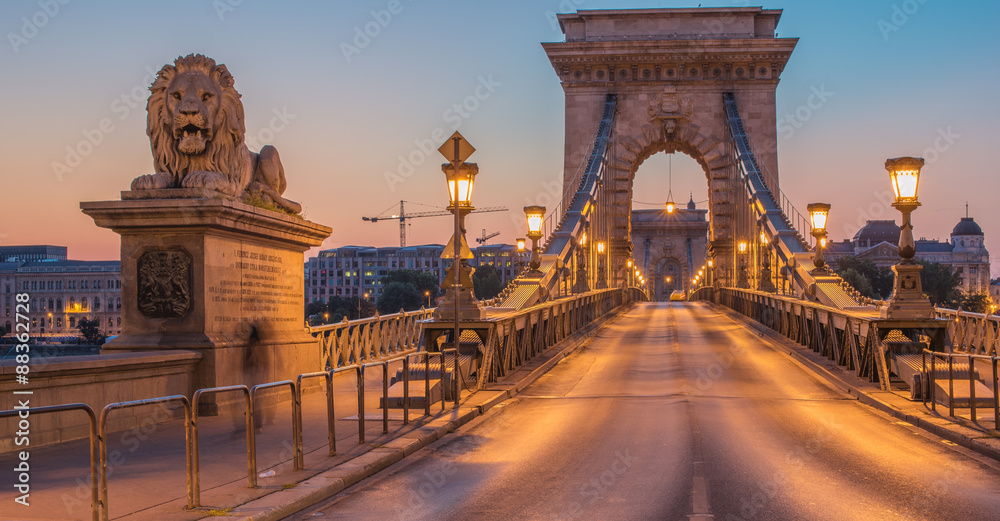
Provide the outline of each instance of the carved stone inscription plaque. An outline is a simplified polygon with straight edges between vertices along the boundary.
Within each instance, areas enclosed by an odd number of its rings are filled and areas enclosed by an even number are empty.
[[[301,329],[303,325],[302,309],[303,298],[301,277],[297,277],[302,265],[302,253],[246,243],[227,243],[224,247],[220,245],[207,269],[209,275],[206,281],[207,314],[214,331],[228,331],[239,327],[239,323],[249,323],[268,330],[280,330]]]
[[[182,317],[190,311],[192,305],[191,286],[192,258],[187,252],[175,250],[155,250],[144,253],[139,259],[137,265],[138,280],[137,301],[140,312],[147,318],[171,318]]]

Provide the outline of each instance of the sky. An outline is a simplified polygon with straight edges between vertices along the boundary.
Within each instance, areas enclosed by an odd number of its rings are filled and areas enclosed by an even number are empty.
[[[655,1],[541,0],[475,1],[377,0],[324,2],[243,0],[153,1],[10,0],[0,3],[0,94],[0,194],[0,244],[55,244],[68,246],[71,259],[118,259],[119,237],[79,212],[79,202],[117,199],[135,176],[153,172],[145,125],[145,102],[154,73],[177,57],[197,51],[228,65],[245,106],[248,141],[252,147],[270,143],[279,149],[289,185],[284,196],[303,203],[305,218],[334,228],[322,249],[351,244],[386,246],[399,244],[397,222],[361,222],[407,200],[413,212],[448,203],[440,156],[429,147],[431,136],[459,131],[478,149],[470,160],[480,164],[473,204],[510,207],[510,212],[474,214],[467,219],[470,236],[501,232],[492,242],[509,242],[525,233],[522,206],[544,199],[563,172],[563,90],[539,42],[563,41],[554,13],[579,9],[693,7],[697,2]],[[831,203],[830,238],[850,238],[866,219],[899,218],[889,204],[885,158],[909,155],[926,158],[920,189],[921,208],[913,214],[915,236],[945,239],[968,207],[984,230],[996,277],[1000,272],[1000,213],[993,208],[1000,190],[993,150],[1000,110],[994,93],[1000,82],[994,26],[1000,3],[931,0],[773,1],[763,7],[783,10],[777,36],[801,38],[777,86],[781,188],[799,209],[816,200]],[[642,164],[636,176],[637,209],[665,202],[668,186],[666,154],[659,154]],[[692,159],[674,155],[672,190],[676,201],[707,200],[706,176]],[[452,222],[444,216],[411,220],[408,244],[447,243]],[[760,5],[742,1],[701,2],[703,7]],[[814,92],[825,92],[823,103],[809,103]]]

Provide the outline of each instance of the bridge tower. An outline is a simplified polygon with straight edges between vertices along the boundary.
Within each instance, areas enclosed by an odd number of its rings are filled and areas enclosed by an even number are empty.
[[[631,253],[632,184],[636,170],[645,159],[658,152],[690,154],[704,169],[709,190],[710,255],[715,258],[719,283],[731,286],[735,271],[734,244],[749,227],[739,206],[746,206],[735,149],[729,138],[723,93],[733,92],[743,114],[743,122],[769,189],[778,194],[778,176],[775,93],[779,77],[799,39],[774,37],[782,11],[752,7],[716,8],[619,10],[589,10],[557,15],[566,41],[542,44],[565,90],[564,187],[576,187],[592,146],[607,94],[616,94],[618,99],[611,148],[604,159],[611,175],[609,207],[604,210],[613,260],[619,266]]]

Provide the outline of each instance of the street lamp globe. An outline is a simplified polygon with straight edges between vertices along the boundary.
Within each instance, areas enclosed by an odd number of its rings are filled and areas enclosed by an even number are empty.
[[[528,206],[523,208],[526,215],[529,232],[528,236],[536,235],[541,236],[542,225],[546,208],[542,206]]]
[[[522,238],[517,238],[516,240],[517,250],[519,253],[523,253],[525,250],[526,239]]]
[[[742,254],[746,253],[747,249],[748,246],[746,241],[740,241],[738,245],[739,254],[740,253]]]
[[[902,216],[901,232],[898,249],[904,263],[912,263],[912,259],[915,253],[915,244],[913,240],[912,230],[911,213],[920,206],[917,197],[917,193],[921,169],[924,164],[923,158],[901,157],[900,158],[888,159],[885,164],[885,168],[889,171],[892,186],[895,196],[895,200],[892,206],[900,211]]]
[[[541,277],[541,273],[538,270],[540,266],[540,259],[538,251],[538,241],[542,236],[542,226],[546,207],[534,205],[524,207],[529,231],[527,235],[532,241],[532,253],[530,261],[530,266],[531,270],[530,275],[536,277]]]
[[[456,173],[451,164],[443,164],[442,168],[446,174],[449,193],[449,199],[452,206],[465,207],[471,205],[471,198],[475,177],[478,173],[478,165],[474,163],[463,163]]]
[[[810,220],[813,231],[813,235],[821,234],[825,235],[828,215],[831,205],[824,203],[811,203],[807,205],[807,210],[810,216]]]
[[[597,243],[597,247],[598,251],[599,254],[603,254],[605,251],[605,243],[602,241]]]
[[[811,203],[807,205],[807,211],[810,216],[810,223],[812,227],[811,233],[817,240],[816,252],[814,258],[815,273],[826,272],[826,266],[823,252],[827,244],[827,228],[828,215],[832,205],[824,203]]]
[[[920,172],[925,161],[921,158],[907,157],[902,157],[887,160],[885,166],[889,172],[895,197],[897,203],[916,203]]]

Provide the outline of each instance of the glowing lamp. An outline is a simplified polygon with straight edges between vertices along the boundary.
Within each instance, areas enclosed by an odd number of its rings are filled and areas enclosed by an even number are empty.
[[[828,215],[831,205],[824,203],[811,203],[807,205],[807,210],[810,216],[810,220],[814,235],[826,233],[826,228]]]
[[[747,242],[743,241],[739,241],[738,247],[739,253],[743,254],[746,253],[747,249]]]
[[[602,241],[597,243],[598,253],[603,254],[605,251],[605,243]]]
[[[446,175],[449,193],[449,200],[453,206],[470,206],[475,176],[478,172],[478,166],[474,163],[463,163],[457,173],[451,164],[445,164],[441,166]]]
[[[535,235],[540,237],[544,215],[546,208],[542,206],[528,206],[523,208],[527,218],[527,222],[529,230],[529,235]]]
[[[889,171],[892,186],[897,203],[916,203],[920,172],[924,163],[924,159],[920,158],[906,157],[888,159],[885,164],[885,168]]]
[[[522,238],[518,238],[517,240],[516,238],[517,250],[519,253],[524,252],[525,249],[526,239]]]

